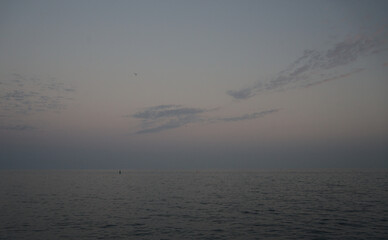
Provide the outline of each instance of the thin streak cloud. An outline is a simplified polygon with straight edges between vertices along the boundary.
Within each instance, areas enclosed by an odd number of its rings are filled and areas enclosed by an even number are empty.
[[[132,115],[128,115],[124,117],[132,117],[137,119],[141,119],[141,130],[135,132],[138,134],[160,132],[169,129],[177,128],[193,122],[198,122],[203,118],[199,115],[209,110],[198,108],[194,108],[184,107],[180,105],[157,105],[159,106],[150,107],[142,111],[136,113]]]
[[[204,109],[194,108],[187,108],[176,105],[162,106],[164,105],[160,106],[145,110],[146,111],[139,112],[133,115],[134,118],[137,118],[149,120],[155,120],[163,118],[174,117],[183,117],[196,115],[205,111]]]
[[[37,128],[33,126],[29,125],[26,125],[22,124],[22,125],[0,126],[0,130],[4,130],[17,131],[25,131],[36,130]]]
[[[233,117],[225,118],[221,118],[217,119],[220,121],[227,122],[233,122],[247,120],[256,119],[264,116],[269,114],[278,112],[281,109],[272,109],[270,110],[266,110],[264,111],[251,113],[242,115],[242,116]]]
[[[241,116],[220,118],[218,117],[207,117],[200,114],[217,110],[219,108],[213,109],[208,109],[194,108],[184,107],[180,105],[160,105],[158,106],[150,107],[142,111],[136,113],[132,115],[126,115],[122,117],[130,117],[138,119],[141,119],[141,129],[134,133],[139,134],[154,133],[177,128],[184,126],[190,123],[195,123],[200,122],[205,123],[228,122],[234,122],[239,121],[256,119],[272,113],[275,113],[279,111],[279,109],[273,109],[257,112],[241,115]]]
[[[288,68],[280,72],[274,77],[267,82],[258,82],[249,87],[238,90],[230,90],[226,93],[236,99],[248,99],[263,91],[275,91],[282,90],[293,87],[301,87],[317,85],[317,84],[346,77],[361,71],[356,70],[339,74],[335,74],[331,71],[337,70],[341,67],[346,66],[358,60],[359,58],[378,53],[385,50],[384,46],[387,42],[384,38],[382,33],[371,36],[361,35],[346,39],[334,45],[325,51],[311,50],[305,50],[303,55],[290,64]]]
[[[303,86],[303,87],[307,88],[310,87],[324,83],[331,81],[337,80],[342,78],[346,78],[360,72],[364,71],[364,69],[362,67],[351,72],[344,74],[339,75],[331,78],[329,78],[319,81],[311,83],[309,83]]]

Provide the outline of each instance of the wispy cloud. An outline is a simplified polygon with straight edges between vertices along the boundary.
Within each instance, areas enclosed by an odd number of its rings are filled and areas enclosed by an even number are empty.
[[[0,97],[0,111],[1,115],[0,130],[17,131],[28,131],[37,129],[36,127],[28,124],[26,118],[28,116],[45,112],[59,112],[66,108],[68,103],[71,98],[71,94],[76,90],[72,87],[68,86],[54,78],[50,78],[28,77],[17,73],[15,73],[1,80]]]
[[[305,50],[302,56],[295,60],[285,69],[279,72],[267,82],[257,82],[249,87],[238,90],[231,90],[226,93],[236,99],[247,99],[252,97],[261,92],[268,91],[277,91],[297,87],[302,87],[306,88],[320,84],[348,77],[364,70],[363,68],[358,68],[351,70],[343,71],[341,67],[347,66],[362,57],[378,53],[384,50],[385,39],[381,38],[382,33],[374,36],[361,36],[352,37],[337,43],[326,50],[321,51],[317,50]],[[227,122],[241,121],[259,118],[280,111],[279,109],[273,109],[257,112],[245,114],[241,116],[223,117],[205,117],[205,113],[210,111],[209,109],[184,107],[180,105],[158,105],[160,106],[151,107],[131,115],[124,116],[135,118],[141,120],[141,129],[135,133],[139,134],[160,132],[162,131],[181,127],[190,123],[200,122],[204,123]]]
[[[364,71],[364,69],[363,68],[359,68],[347,73],[343,74],[330,78],[325,79],[318,81],[310,83],[307,84],[302,87],[308,88],[309,87],[310,87],[327,82],[340,79],[343,78],[345,78],[360,72]]]
[[[68,95],[75,91],[75,89],[71,87],[67,86],[63,83],[56,80],[55,78],[45,79],[34,77],[28,77],[15,73],[1,81],[2,88],[0,90],[0,111],[6,112],[9,115],[26,115],[48,111],[59,111],[65,109],[67,102],[71,99]]]
[[[271,110],[266,110],[264,111],[251,113],[242,115],[243,116],[231,117],[225,118],[221,118],[217,119],[220,121],[227,122],[232,122],[246,120],[256,119],[262,117],[269,114],[278,112],[281,109],[269,109]]]
[[[22,125],[14,125],[0,126],[0,130],[4,130],[17,131],[28,131],[37,129],[36,127],[28,125],[24,125],[24,124]]]
[[[145,128],[138,131],[135,133],[140,134],[153,133],[160,132],[165,130],[177,128],[185,125],[194,121],[187,119],[186,120],[178,119],[180,120],[174,119],[154,127]]]
[[[142,111],[136,113],[132,115],[128,115],[124,117],[131,117],[141,119],[141,129],[135,133],[139,134],[157,132],[169,129],[177,128],[185,125],[189,123],[196,122],[201,120],[200,114],[209,110],[204,109],[184,107],[180,105],[160,105],[158,106],[150,107]]]
[[[342,67],[346,66],[362,57],[378,53],[384,50],[383,46],[387,43],[382,34],[380,33],[373,36],[361,35],[349,38],[335,44],[328,49],[323,51],[313,50],[305,50],[303,55],[291,63],[285,70],[281,71],[267,82],[258,82],[249,87],[238,90],[231,90],[226,93],[236,99],[248,99],[263,91],[272,91],[283,90],[292,87],[299,87],[310,86],[329,81],[346,77],[359,71],[358,69],[343,73],[333,73],[333,70],[338,70]]]
[[[256,89],[260,89],[258,88],[262,85],[261,84],[258,84],[250,87],[238,90],[231,90],[227,91],[227,94],[237,99],[247,99],[255,95],[256,93],[255,94]]]
[[[231,122],[247,120],[259,118],[271,113],[279,112],[279,109],[274,109],[251,113],[240,116],[219,118],[220,117],[209,117],[203,116],[203,112],[204,113],[217,110],[218,108],[214,109],[210,109],[194,108],[186,107],[179,105],[160,105],[158,106],[150,107],[142,111],[136,113],[132,115],[126,115],[123,117],[130,117],[142,120],[140,130],[136,131],[136,134],[154,133],[181,127],[186,125],[190,123],[195,123],[199,122],[206,123],[227,122]]]
[[[148,120],[155,120],[164,118],[175,117],[179,118],[182,117],[184,118],[188,116],[192,116],[196,115],[205,111],[204,109],[182,107],[178,105],[161,105],[156,107],[152,107],[144,111],[134,114],[133,117]]]

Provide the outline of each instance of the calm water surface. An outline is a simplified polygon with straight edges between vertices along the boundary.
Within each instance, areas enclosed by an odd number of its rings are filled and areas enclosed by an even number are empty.
[[[117,171],[0,171],[0,239],[204,239],[388,239],[388,170],[373,171],[343,170],[293,171],[123,171],[120,176]]]

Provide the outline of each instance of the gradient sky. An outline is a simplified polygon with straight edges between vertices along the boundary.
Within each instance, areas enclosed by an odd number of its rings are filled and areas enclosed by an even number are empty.
[[[0,1],[0,169],[110,168],[148,169],[273,168],[369,168],[388,168],[388,1],[285,1],[70,1]]]

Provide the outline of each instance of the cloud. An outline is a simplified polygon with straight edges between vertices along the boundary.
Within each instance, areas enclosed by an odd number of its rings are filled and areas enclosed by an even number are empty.
[[[201,121],[200,114],[210,110],[205,109],[184,107],[180,105],[157,105],[159,106],[150,107],[144,110],[131,115],[123,116],[126,117],[131,117],[141,119],[141,129],[135,133],[140,134],[158,132],[169,129],[177,128],[185,125],[189,123]]]
[[[205,111],[204,109],[194,108],[185,108],[180,106],[174,105],[162,105],[160,106],[154,107],[141,112],[135,113],[137,114],[131,115],[135,118],[138,118],[148,120],[155,120],[163,118],[175,117],[180,118],[180,117],[193,116],[197,114],[201,113]]]
[[[155,127],[147,128],[140,130],[135,133],[139,134],[152,133],[160,132],[166,130],[180,127],[185,125],[186,124],[192,122],[190,121],[184,121],[181,119],[177,120],[171,120],[167,122]]]
[[[307,88],[313,86],[327,82],[340,79],[343,78],[345,78],[355,74],[363,71],[364,70],[363,68],[359,68],[345,74],[343,74],[330,78],[325,79],[311,83],[309,83],[303,86],[303,87]]]
[[[263,83],[259,82],[249,87],[238,90],[230,90],[226,93],[236,99],[248,99],[263,91],[277,91],[295,87],[302,87],[307,85],[311,86],[331,80],[343,78],[360,71],[354,71],[342,73],[334,73],[342,69],[339,69],[356,61],[361,57],[379,53],[385,49],[383,47],[386,42],[381,33],[370,36],[361,35],[346,39],[333,45],[328,49],[323,51],[313,50],[305,50],[302,56],[295,60],[285,69],[277,74],[268,81]]]
[[[195,123],[199,122],[206,123],[227,122],[231,122],[240,121],[259,118],[271,113],[279,112],[279,109],[274,109],[258,112],[251,113],[240,116],[223,118],[219,118],[209,117],[203,116],[203,113],[214,111],[218,110],[219,108],[210,109],[194,108],[185,107],[180,105],[160,105],[158,106],[150,107],[144,110],[131,115],[126,115],[122,117],[130,117],[142,120],[140,129],[134,133],[139,134],[154,133],[181,127],[186,125],[190,123]]]
[[[326,50],[321,51],[315,50],[305,50],[302,56],[295,60],[285,69],[279,72],[266,82],[258,82],[251,86],[237,90],[230,90],[226,93],[236,99],[242,100],[250,98],[263,91],[278,91],[295,87],[305,87],[305,88],[351,76],[364,70],[360,68],[354,70],[341,73],[341,68],[354,62],[361,57],[377,53],[384,50],[381,48],[387,42],[381,39],[381,34],[371,37],[361,35],[346,39],[335,44]],[[220,122],[229,122],[240,121],[259,118],[269,114],[278,112],[280,109],[272,109],[259,112],[249,113],[241,116],[222,118],[214,118],[204,117],[203,114],[210,111],[209,109],[195,108],[184,107],[180,105],[158,105],[133,114],[124,116],[139,119],[141,120],[141,128],[136,134],[153,133],[180,127],[190,123],[199,122],[205,122],[209,123]]]
[[[220,118],[217,120],[227,122],[232,122],[246,120],[256,119],[264,116],[269,114],[278,112],[281,109],[269,109],[271,110],[266,110],[264,111],[251,113],[240,116],[234,117],[224,118]]]
[[[239,90],[230,90],[226,93],[229,95],[237,99],[247,99],[253,96],[254,96],[254,92],[252,91],[256,88],[254,87],[250,88],[247,88]]]
[[[6,79],[2,80],[2,87],[0,90],[0,110],[7,113],[8,116],[29,115],[47,111],[59,111],[65,109],[71,93],[75,91],[74,87],[65,86],[65,84],[58,81],[55,78],[45,79],[34,77],[27,77],[17,73],[14,73]]]
[[[28,125],[12,125],[10,126],[0,126],[0,130],[4,130],[19,131],[25,131],[34,130],[38,128]]]
[[[1,79],[0,98],[0,109],[1,117],[0,130],[26,131],[36,129],[36,127],[26,124],[27,118],[25,117],[32,115],[37,115],[43,112],[59,112],[65,109],[71,97],[71,94],[76,90],[71,86],[67,86],[54,78],[48,78],[28,77],[18,73],[14,73],[3,79]],[[10,123],[14,123],[16,120],[19,124],[8,124]]]

